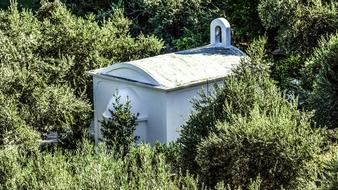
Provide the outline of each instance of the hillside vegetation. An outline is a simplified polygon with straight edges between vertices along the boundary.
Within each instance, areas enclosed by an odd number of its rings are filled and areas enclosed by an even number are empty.
[[[129,1],[119,0],[42,1],[12,1],[0,2],[0,189],[253,189],[338,189],[337,129],[338,125],[338,4],[335,0],[252,0],[239,2],[234,0],[135,0]],[[242,60],[240,66],[234,70],[232,75],[226,77],[222,86],[216,86],[211,95],[201,94],[201,98],[193,102],[194,110],[182,128],[178,141],[170,144],[158,144],[153,147],[144,144],[136,145],[134,136],[136,116],[132,114],[130,104],[115,103],[111,118],[103,122],[104,140],[98,146],[94,146],[86,131],[92,119],[92,83],[87,71],[123,61],[133,60],[173,51],[201,46],[209,43],[209,23],[217,17],[226,17],[232,26],[233,45],[242,48],[250,57]],[[58,144],[46,146],[40,145],[45,135],[54,131],[59,135]]]

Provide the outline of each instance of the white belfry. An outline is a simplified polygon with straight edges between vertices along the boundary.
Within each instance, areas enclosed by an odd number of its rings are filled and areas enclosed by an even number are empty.
[[[224,18],[217,18],[212,21],[210,25],[210,43],[212,46],[228,48],[231,48],[231,30],[229,22]]]

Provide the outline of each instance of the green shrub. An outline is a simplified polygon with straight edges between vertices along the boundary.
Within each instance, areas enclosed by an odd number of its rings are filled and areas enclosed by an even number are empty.
[[[221,87],[215,87],[215,91],[211,94],[201,94],[201,98],[193,103],[194,111],[190,116],[186,124],[182,126],[180,137],[178,140],[179,146],[179,161],[180,167],[191,172],[199,173],[199,167],[195,160],[197,152],[197,145],[210,134],[218,130],[214,127],[218,121],[230,121],[232,114],[240,114],[244,115],[249,114],[254,105],[256,104],[262,108],[268,108],[273,109],[273,105],[272,102],[275,102],[276,96],[280,96],[278,91],[273,82],[267,77],[269,76],[267,64],[264,57],[265,55],[264,47],[265,43],[265,39],[263,38],[253,43],[248,52],[251,57],[250,63],[248,59],[244,60],[240,66],[234,70],[234,74],[227,77]]]
[[[38,9],[40,0],[17,0],[20,7],[21,8],[34,9]],[[11,0],[2,0],[0,3],[0,9],[6,9],[10,6],[11,2]]]
[[[6,146],[17,145],[21,145],[23,149],[36,150],[38,147],[40,137],[39,134],[34,131],[31,126],[27,125],[27,124],[20,116],[19,108],[17,106],[16,100],[12,97],[5,97],[0,91],[0,149]]]
[[[261,0],[257,10],[265,28],[276,32],[276,39],[280,48],[286,53],[290,52],[308,55],[312,52],[313,47],[317,46],[318,41],[322,35],[327,34],[334,33],[338,26],[338,16],[337,7],[338,5],[336,1],[316,0]]]
[[[334,157],[328,165],[327,163],[325,170],[326,170],[328,175],[326,175],[323,184],[323,189],[335,190],[338,186],[338,157],[337,152],[332,153],[335,154]]]
[[[272,76],[278,83],[279,87],[291,93],[299,96],[302,106],[307,95],[307,92],[302,91],[299,81],[304,79],[306,83],[314,77],[310,75],[303,77],[301,71],[305,66],[305,61],[312,53],[314,48],[318,47],[318,40],[324,35],[335,33],[338,26],[338,15],[337,2],[332,0],[261,0],[258,7],[259,15],[270,39],[269,40],[269,47],[280,51],[280,52],[272,68]],[[308,88],[308,84],[303,83]]]
[[[139,138],[134,135],[137,125],[136,121],[139,114],[135,115],[131,110],[131,105],[128,99],[124,105],[120,101],[120,96],[116,93],[114,96],[115,100],[112,104],[112,109],[108,111],[110,112],[110,117],[102,120],[101,123],[101,130],[104,142],[110,147],[116,146],[115,148],[118,150],[122,149],[123,152],[126,153],[131,145]]]
[[[80,126],[88,126],[90,121],[89,113],[91,113],[91,109],[89,105],[86,101],[79,99],[75,96],[73,90],[66,86],[60,86],[53,85],[40,89],[38,88],[34,90],[32,94],[32,98],[34,103],[27,108],[34,112],[28,116],[32,119],[29,123],[33,126],[44,126],[37,129],[42,132],[55,131],[60,131],[65,128],[72,129],[75,133],[79,133],[84,129]]]
[[[1,11],[0,16],[0,36],[1,46],[0,55],[2,64],[10,64],[8,65],[23,63],[23,65],[38,72],[44,77],[48,71],[48,74],[44,80],[52,80],[52,78],[57,78],[51,82],[60,83],[66,83],[73,87],[77,95],[83,95],[84,91],[90,99],[91,89],[90,77],[86,73],[87,71],[117,62],[125,61],[147,57],[158,54],[162,46],[162,42],[152,36],[148,37],[140,35],[135,38],[131,37],[128,32],[131,22],[123,16],[122,11],[116,11],[112,17],[100,25],[94,20],[94,16],[90,15],[86,18],[77,17],[71,14],[59,1],[44,4],[37,12],[37,16],[33,16],[33,13],[27,10],[19,11],[14,3],[8,11]]]
[[[221,181],[233,188],[246,188],[259,186],[263,189],[278,189],[282,187],[288,189],[316,187],[317,174],[320,167],[316,162],[324,146],[323,138],[320,132],[311,128],[311,114],[297,110],[297,100],[290,103],[277,87],[269,75],[269,59],[266,58],[264,48],[265,40],[261,39],[253,44],[249,50],[250,59],[245,59],[234,71],[233,75],[227,76],[222,87],[216,87],[214,94],[210,96],[202,96],[200,100],[195,103],[195,110],[183,127],[179,141],[179,163],[182,168],[200,175],[203,182],[212,187]],[[254,183],[257,178],[261,179]]]
[[[302,72],[300,72],[303,66],[303,61],[301,56],[297,55],[292,55],[290,56],[279,60],[275,60],[274,64],[272,66],[271,71],[271,77],[275,80],[277,81],[277,85],[283,90],[289,90],[289,91],[293,90],[298,87],[294,85],[296,84],[293,84],[293,80],[298,80],[301,78],[300,73]]]
[[[319,48],[315,50],[314,54],[308,63],[308,69],[310,74],[316,76],[314,80],[313,92],[310,95],[308,104],[309,108],[315,110],[315,121],[322,126],[326,126],[330,128],[334,128],[338,127],[338,107],[337,109],[338,101],[338,38],[338,34],[332,35],[327,39],[323,39]]]
[[[82,15],[85,13],[94,13],[98,20],[106,19],[114,15],[116,9],[123,9],[126,16],[133,21],[132,30],[134,35],[141,33],[152,34],[163,39],[168,45],[168,50],[171,51],[174,49],[186,49],[204,45],[209,43],[209,25],[212,20],[219,17],[226,17],[232,25],[234,34],[233,38],[235,43],[246,41],[253,37],[264,33],[264,28],[259,18],[257,8],[259,1],[252,0],[239,2],[235,0],[218,0],[214,1],[208,0],[192,0],[188,1],[176,0],[149,0],[145,1],[141,0],[106,0],[102,1],[84,0],[80,2],[73,2],[65,0],[66,4],[76,13]]]
[[[305,113],[301,113],[297,110],[296,105],[283,104],[274,104],[273,110],[262,110],[257,106],[247,116],[237,115],[233,115],[233,122],[229,123],[219,123],[217,134],[212,134],[206,139],[201,142],[198,147],[198,152],[196,160],[201,168],[201,177],[208,185],[213,186],[218,182],[222,181],[236,188],[240,186],[246,187],[250,184],[250,179],[255,179],[260,175],[262,189],[278,189],[282,187],[287,189],[306,188],[309,182],[316,173],[306,163],[312,161],[320,154],[323,143],[323,138],[319,132],[311,128],[309,115]]]
[[[171,173],[169,165],[164,160],[162,154],[157,154],[147,145],[141,145],[137,147],[131,147],[129,153],[123,157],[114,151],[110,154],[106,154],[106,150],[102,146],[97,148],[95,154],[92,144],[84,143],[75,151],[61,151],[57,150],[53,153],[47,152],[37,153],[33,155],[20,154],[15,148],[0,150],[0,178],[3,189],[175,189],[197,189],[197,180],[189,175],[185,176]]]
[[[128,33],[131,22],[123,16],[122,11],[116,11],[112,17],[101,24],[97,23],[93,15],[89,15],[86,19],[72,15],[61,3],[56,2],[44,4],[39,10],[37,14],[41,21],[42,27],[41,32],[43,36],[40,42],[40,46],[37,52],[38,56],[57,59],[61,56],[72,58],[72,64],[65,74],[64,80],[73,87],[77,95],[85,93],[91,95],[91,82],[90,78],[86,72],[93,69],[102,67],[117,62],[127,61],[151,56],[159,53],[162,46],[162,42],[152,36],[148,37],[140,35],[133,39]]]
[[[123,1],[115,0],[99,0],[101,1],[93,0],[83,0],[79,1],[67,0],[62,0],[63,4],[64,2],[70,10],[76,14],[79,15],[83,16],[89,13],[93,13],[102,14],[102,12],[108,14],[105,12],[109,12],[109,11],[115,3],[118,4]]]
[[[335,54],[335,50],[338,43],[338,34],[332,34],[334,35],[324,36],[322,37],[319,42],[319,47],[314,49],[314,50],[311,56],[306,60],[304,69],[302,69],[302,86],[305,90],[310,91],[314,90],[313,89],[315,80],[321,69],[323,64],[325,63],[329,63]]]
[[[147,1],[146,7],[147,9],[145,12],[149,14],[148,18],[151,25],[148,30],[152,33],[164,39],[169,43],[173,43],[175,48],[182,49],[192,48],[198,46],[204,45],[209,43],[209,25],[212,20],[219,17],[226,17],[229,21],[231,23],[234,35],[233,40],[236,43],[245,41],[252,37],[262,34],[264,29],[259,19],[257,11],[258,1],[247,1],[239,2],[231,0],[221,1],[198,0],[190,1],[180,1],[176,0],[166,1],[158,1]]]
[[[177,142],[164,143],[156,142],[154,149],[157,155],[158,154],[163,154],[165,159],[167,163],[169,163],[171,167],[172,167],[175,172],[179,172],[177,170],[179,169],[178,162],[178,146]]]
[[[162,47],[162,42],[156,38],[140,35],[134,38],[129,35],[129,27],[131,22],[123,16],[121,11],[116,11],[110,19],[100,24],[96,22],[92,15],[85,18],[75,17],[59,1],[49,2],[44,2],[40,9],[34,14],[29,10],[19,10],[16,2],[12,3],[8,10],[0,10],[0,90],[4,103],[10,102],[9,107],[1,107],[0,112],[6,114],[11,113],[14,120],[3,118],[6,130],[14,130],[18,126],[39,132],[41,137],[43,133],[54,131],[61,133],[68,139],[73,139],[73,146],[76,140],[81,138],[84,128],[89,126],[91,110],[90,100],[92,95],[91,79],[87,71],[117,62],[130,60],[153,55],[158,53]],[[7,131],[12,135],[16,132]],[[12,110],[7,113],[5,109]]]

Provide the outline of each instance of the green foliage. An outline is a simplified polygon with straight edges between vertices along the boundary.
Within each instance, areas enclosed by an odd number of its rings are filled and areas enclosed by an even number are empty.
[[[94,21],[94,16],[90,15],[87,19],[75,16],[65,9],[62,4],[56,2],[51,4],[49,3],[43,5],[39,10],[37,14],[41,21],[43,30],[41,31],[44,37],[38,50],[38,55],[45,57],[50,57],[58,59],[60,55],[71,58],[72,65],[68,69],[64,79],[75,89],[77,94],[81,94],[85,92],[91,94],[91,85],[90,78],[86,72],[92,69],[102,67],[115,62],[125,61],[147,57],[157,54],[162,47],[162,43],[154,37],[147,37],[140,35],[136,38],[130,37],[128,33],[131,22],[123,17],[122,11],[116,11],[112,17],[100,25]]]
[[[38,148],[38,142],[39,136],[25,121],[20,118],[20,113],[19,113],[16,101],[13,97],[6,97],[0,92],[0,147],[2,148],[6,146],[15,145],[19,144],[23,147],[21,148],[35,150]]]
[[[124,10],[124,15],[133,21],[132,27],[133,35],[136,36],[141,33],[150,34],[155,35],[165,40],[170,46],[167,50],[178,49],[185,49],[200,46],[209,43],[209,24],[214,18],[221,17],[225,17],[231,22],[234,34],[233,37],[235,44],[245,42],[256,36],[260,35],[264,33],[264,28],[259,18],[257,8],[259,1],[252,0],[239,2],[235,0],[228,0],[224,1],[198,0],[189,1],[183,0],[134,0],[130,1],[120,0],[103,0],[99,1],[91,0],[61,0],[76,15],[85,16],[89,14],[95,14],[95,19],[101,21],[111,18],[122,9]]]
[[[30,114],[28,118],[31,118],[31,126],[43,126],[38,130],[49,131],[60,131],[65,128],[69,128],[73,125],[73,131],[79,133],[83,130],[80,126],[84,126],[89,124],[89,120],[88,115],[82,113],[90,113],[90,107],[88,106],[88,102],[81,100],[74,96],[74,92],[69,87],[65,86],[56,86],[52,85],[42,89],[35,89],[32,95],[32,99],[33,105],[30,105],[29,110],[33,111],[34,115]]]
[[[175,169],[177,170],[179,166],[178,165],[178,146],[177,142],[172,142],[163,144],[163,143],[156,142],[154,149],[157,155],[158,154],[163,154],[166,161],[166,162],[170,164],[174,171]]]
[[[74,145],[76,139],[80,139],[83,133],[83,129],[89,125],[91,112],[91,106],[89,100],[92,95],[91,80],[86,71],[109,65],[115,62],[125,61],[153,55],[158,53],[162,47],[162,42],[153,37],[147,37],[143,35],[134,38],[129,35],[129,27],[131,22],[123,16],[121,11],[116,11],[110,19],[100,24],[95,21],[93,16],[82,18],[73,15],[58,1],[49,3],[45,1],[35,15],[30,10],[19,10],[15,2],[6,10],[0,10],[0,92],[3,105],[0,109],[2,124],[7,132],[3,134],[2,143],[13,144],[11,140],[3,140],[4,139],[16,139],[18,131],[14,132],[17,127],[23,132],[39,132],[41,137],[43,133],[54,131],[61,133],[68,132],[64,136],[69,139],[73,138]],[[8,114],[12,117],[7,118]]]
[[[17,0],[18,4],[20,8],[34,9],[38,9],[39,8],[39,4],[40,0]],[[0,1],[0,9],[7,9],[10,5],[12,0],[4,0]]]
[[[323,189],[325,188],[331,190],[335,190],[338,186],[338,157],[337,152],[333,153],[336,154],[334,158],[327,166],[325,169],[329,175],[327,176],[323,184],[324,184],[324,188]]]
[[[308,73],[303,78],[302,70],[304,69],[307,59],[318,45],[319,38],[324,35],[335,33],[338,27],[338,5],[337,1],[329,0],[261,0],[258,7],[259,15],[268,34],[269,38],[269,46],[280,51],[280,53],[274,61],[272,68],[272,77],[277,81],[280,88],[290,93],[299,95],[301,105],[303,105],[308,92],[304,92],[301,87],[300,82],[306,90],[311,89],[313,77],[312,73]]]
[[[42,67],[45,63],[32,53],[36,50],[36,46],[41,36],[37,30],[38,25],[37,21],[30,12],[19,12],[13,4],[9,11],[1,12],[0,41],[2,42],[0,46],[1,67],[0,76],[1,76],[0,83],[1,84],[0,91],[4,96],[4,99],[13,99],[12,110],[16,112],[16,120],[20,121],[21,125],[15,124],[18,127],[25,128],[20,131],[34,130],[42,133],[46,131],[46,128],[51,128],[56,127],[61,128],[60,123],[68,122],[66,119],[84,115],[89,112],[89,106],[86,104],[82,106],[85,109],[76,110],[77,115],[68,111],[64,108],[69,105],[63,104],[62,98],[72,98],[68,101],[72,103],[80,101],[71,94],[65,96],[62,91],[59,97],[54,97],[50,102],[49,99],[53,97],[43,93],[48,93],[51,88],[46,88],[50,83],[46,81],[46,74],[41,69],[48,70],[47,67]],[[50,115],[56,113],[55,110],[62,111],[64,116],[63,118],[58,118],[57,115]],[[35,140],[35,144],[38,143],[37,138],[39,135],[30,135]],[[80,116],[78,122],[84,122]],[[51,102],[55,103],[52,105],[45,105]],[[16,133],[13,127],[11,133]],[[41,99],[40,95],[47,95]],[[27,133],[26,140],[30,137]],[[53,107],[53,105],[58,106],[60,107]],[[1,109],[5,109],[3,106]],[[5,112],[7,110],[1,110]]]
[[[298,112],[297,105],[286,104],[282,101],[278,101],[281,103],[273,103],[273,109],[260,109],[257,104],[248,115],[233,115],[232,122],[219,123],[217,134],[212,134],[200,143],[196,160],[201,168],[201,176],[203,180],[213,187],[218,181],[224,181],[232,186],[237,188],[240,186],[247,187],[251,180],[259,176],[261,177],[261,189],[278,189],[281,187],[288,189],[305,188],[316,173],[310,173],[314,170],[307,163],[313,160],[320,154],[323,138],[319,132],[311,128],[310,114]]]
[[[316,78],[324,64],[332,62],[336,53],[337,49],[338,39],[338,33],[327,36],[324,36],[320,39],[318,48],[315,48],[311,56],[306,60],[305,67],[302,71],[302,86],[305,90],[309,90],[312,91],[313,89],[314,83]]]
[[[234,30],[234,38],[236,43],[245,41],[252,37],[263,33],[264,29],[258,16],[257,8],[259,1],[243,1],[239,2],[235,0],[230,0],[222,1],[218,0],[214,1],[208,0],[194,0],[190,1],[182,0],[133,0],[129,1],[121,0],[110,0],[100,1],[86,0],[73,2],[66,0],[66,4],[79,14],[90,13],[96,14],[96,19],[105,19],[111,17],[117,9],[122,8],[126,16],[134,21],[133,26],[133,34],[145,33],[146,34],[152,34],[165,40],[169,45],[169,52],[172,48],[179,49],[185,49],[199,46],[209,43],[209,25],[212,20],[219,17],[226,17],[231,23]]]
[[[114,3],[117,0],[99,0],[101,1],[93,0],[62,0],[62,2],[66,4],[69,9],[73,12],[78,15],[85,15],[89,13],[98,13],[101,11],[108,11]]]
[[[68,152],[56,150],[52,153],[48,152],[37,153],[33,155],[21,154],[16,148],[0,149],[0,179],[2,189],[175,189],[197,189],[197,180],[188,175],[186,176],[172,174],[169,166],[165,161],[162,154],[157,154],[147,145],[141,145],[137,147],[132,147],[127,155],[122,157],[116,152],[112,151],[109,155],[101,145],[94,154],[94,147],[90,144],[86,142],[76,150]]]
[[[231,187],[228,183],[226,186],[223,181],[218,183],[217,184],[214,188],[216,190],[240,190],[244,189],[253,190],[260,190],[261,188],[261,178],[258,176],[255,180],[251,180],[250,178],[250,183],[246,188],[242,188],[241,186],[237,188],[231,188]]]
[[[315,121],[322,126],[326,126],[330,128],[334,128],[338,127],[338,107],[337,109],[338,101],[338,34],[335,34],[326,39],[323,38],[320,44],[320,47],[315,50],[315,52],[308,62],[308,73],[312,73],[309,75],[316,76],[314,80],[313,92],[310,95],[308,104],[309,108],[315,110]]]
[[[215,18],[215,9],[209,9],[209,12],[206,12],[207,1],[199,0],[188,1],[174,0],[167,1],[163,0],[158,1],[156,0],[146,1],[145,8],[146,6],[146,11],[150,14],[148,15],[150,26],[144,30],[159,36],[169,42],[173,39],[176,39],[182,36],[185,37],[191,38],[197,42],[191,44],[196,47],[196,43],[205,43],[208,38],[208,25],[213,16]],[[141,23],[143,27],[147,27],[146,23]]]
[[[264,46],[265,39],[263,38],[253,43],[249,51],[251,57],[250,64],[248,59],[243,60],[242,64],[238,68],[234,70],[234,74],[226,78],[222,87],[215,86],[215,92],[210,95],[208,94],[201,94],[201,98],[195,101],[193,105],[195,110],[190,116],[186,124],[182,126],[181,134],[178,140],[180,146],[179,151],[179,163],[182,168],[194,172],[199,172],[199,167],[195,160],[197,153],[197,145],[210,134],[217,131],[216,124],[219,121],[229,121],[232,114],[240,114],[244,115],[249,114],[254,105],[256,104],[263,108],[273,108],[272,103],[270,102],[275,102],[276,96],[279,96],[278,91],[271,80],[268,79],[268,68],[266,64],[261,64],[260,61],[263,60],[265,55]]]
[[[246,40],[251,37],[261,34],[264,30],[260,22],[257,11],[258,1],[244,1],[239,3],[233,0],[221,1],[199,0],[190,1],[174,0],[169,1],[161,0],[147,1],[145,6],[147,11],[150,25],[145,30],[157,35],[169,42],[174,44],[175,48],[180,49],[185,49],[194,47],[209,43],[209,25],[212,20],[218,17],[226,17],[232,25],[233,30],[235,34],[234,41],[239,42]],[[141,26],[148,26],[141,23]]]
[[[316,163],[324,145],[324,140],[320,132],[311,128],[311,114],[297,110],[297,101],[290,103],[285,98],[269,76],[269,59],[266,59],[264,45],[266,41],[264,38],[253,43],[248,51],[250,58],[243,60],[240,66],[234,70],[234,74],[225,79],[223,87],[216,87],[215,93],[211,96],[205,95],[195,103],[195,111],[183,127],[179,141],[179,163],[182,168],[200,175],[203,182],[212,187],[221,181],[233,188],[254,188],[259,186],[263,189],[278,189],[282,187],[287,189],[315,187],[320,164]]]
[[[137,138],[134,134],[137,124],[136,122],[138,115],[133,114],[131,110],[131,105],[128,99],[125,104],[120,103],[120,98],[121,98],[118,94],[114,94],[115,101],[112,104],[112,109],[109,111],[111,115],[110,117],[101,121],[101,130],[104,142],[109,146],[112,147],[115,145],[117,150],[120,150],[126,153],[131,145],[136,142]]]
[[[327,151],[317,130],[310,128],[310,113],[297,111],[295,103],[288,103],[270,78],[270,66],[272,61],[271,76],[283,90],[293,90],[292,78],[298,79],[306,57],[312,53],[322,35],[335,33],[338,27],[337,2],[332,0],[262,0],[258,1],[216,0],[134,0],[130,1],[118,0],[80,0],[76,1],[64,0],[65,6],[59,1],[41,1],[42,5],[35,13],[20,8],[37,5],[36,1],[17,1],[5,10],[0,10],[0,171],[1,189],[196,189],[205,185],[188,175],[184,177],[178,172],[182,169],[201,176],[204,182],[218,189],[294,189],[335,188],[337,184],[336,162],[326,165],[332,158],[337,149]],[[44,132],[59,131],[63,146],[75,147],[75,140],[81,138],[90,121],[92,89],[87,71],[117,62],[132,60],[159,54],[164,44],[154,36],[162,38],[166,43],[168,51],[191,48],[209,43],[209,22],[218,17],[225,17],[231,22],[234,44],[238,45],[266,32],[275,39],[269,39],[269,48],[280,48],[287,56],[273,61],[265,54],[267,38],[261,38],[253,42],[247,51],[250,57],[244,59],[233,75],[227,77],[223,86],[216,86],[213,94],[202,94],[200,99],[194,102],[195,111],[183,127],[178,144],[157,144],[153,150],[146,145],[133,147],[136,116],[130,112],[130,104],[123,105],[115,101],[111,119],[102,121],[104,138],[109,146],[114,147],[108,151],[101,147],[94,152],[92,146],[86,144],[73,151],[57,150],[53,152],[37,152],[39,140]],[[322,39],[312,55],[306,62],[306,68],[303,73],[303,87],[307,90],[313,89],[307,107],[314,110],[316,122],[332,128],[337,126],[337,50],[338,34]],[[335,142],[336,134],[324,133]],[[66,6],[72,10],[78,17],[69,12]],[[335,146],[328,140],[325,145]],[[127,151],[118,152],[127,146]]]
[[[301,77],[301,70],[303,66],[303,61],[301,56],[297,55],[292,55],[290,56],[282,59],[276,60],[275,61],[271,68],[271,77],[275,80],[277,81],[277,85],[282,89],[291,91],[298,87],[291,81],[302,78]]]
[[[312,48],[317,46],[318,41],[322,35],[327,34],[334,33],[338,27],[338,21],[337,2],[332,0],[304,0],[306,1],[298,0],[261,0],[257,10],[265,28],[269,30],[276,31],[276,39],[280,48],[286,53],[291,52],[305,54],[307,55],[312,52]]]

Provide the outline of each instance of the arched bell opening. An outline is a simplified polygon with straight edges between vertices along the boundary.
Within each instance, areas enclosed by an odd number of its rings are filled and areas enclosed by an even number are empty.
[[[215,29],[215,42],[218,43],[222,43],[222,30],[220,26],[216,26]]]

